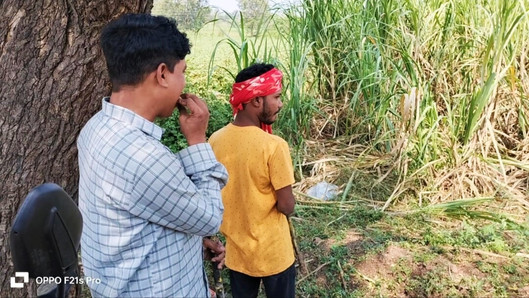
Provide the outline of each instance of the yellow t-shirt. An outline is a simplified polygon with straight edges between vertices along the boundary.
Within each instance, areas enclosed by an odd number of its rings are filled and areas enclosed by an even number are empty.
[[[226,238],[226,266],[231,269],[252,276],[258,277],[274,275],[283,271],[293,264],[295,260],[288,222],[286,216],[278,211],[276,207],[277,199],[274,191],[295,183],[288,143],[278,136],[269,134],[254,126],[239,127],[229,123],[210,137],[209,141],[217,158],[227,169],[229,176],[228,183],[222,190],[222,197],[225,210],[220,230]]]

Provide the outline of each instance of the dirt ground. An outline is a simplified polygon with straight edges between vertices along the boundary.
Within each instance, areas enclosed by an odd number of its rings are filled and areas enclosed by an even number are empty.
[[[490,252],[461,248],[454,248],[448,247],[439,252],[433,252],[430,247],[418,245],[411,245],[407,242],[399,243],[391,243],[379,251],[365,251],[366,243],[371,239],[366,239],[357,231],[353,229],[347,232],[342,240],[316,238],[313,240],[323,254],[332,254],[332,248],[338,246],[346,246],[348,259],[341,263],[339,276],[334,276],[341,281],[341,285],[348,293],[356,290],[368,297],[380,296],[387,297],[445,297],[449,296],[492,297],[502,296],[519,297],[529,297],[529,284],[520,283],[519,276],[527,276],[529,272],[529,266],[514,266],[511,258]],[[311,269],[314,273],[316,282],[319,286],[324,288],[333,282],[324,268],[330,264],[315,268],[317,264],[311,264]],[[313,260],[322,259],[317,254],[305,254],[305,259]],[[348,266],[355,269],[344,277],[342,268]],[[497,286],[504,286],[506,291],[499,294],[497,290]],[[508,280],[513,280],[512,284],[507,284]]]

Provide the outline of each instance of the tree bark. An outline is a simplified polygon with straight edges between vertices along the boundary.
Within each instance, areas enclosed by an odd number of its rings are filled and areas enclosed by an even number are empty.
[[[0,296],[17,296],[36,295],[29,289],[16,290],[10,288],[10,277],[14,276],[8,238],[12,220],[29,190],[43,182],[53,182],[62,186],[73,198],[77,199],[78,172],[76,140],[82,126],[101,106],[101,98],[110,93],[110,86],[99,41],[100,30],[110,20],[123,13],[132,12],[150,13],[153,0],[0,0],[0,234]]]

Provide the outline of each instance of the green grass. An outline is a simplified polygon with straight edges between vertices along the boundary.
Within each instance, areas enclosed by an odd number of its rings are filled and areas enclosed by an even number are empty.
[[[502,196],[495,185],[503,182],[509,170],[502,163],[510,154],[509,149],[517,146],[503,143],[506,133],[513,136],[509,142],[524,143],[521,137],[527,129],[525,122],[526,108],[507,98],[518,98],[516,73],[525,74],[525,64],[527,42],[524,37],[528,27],[526,3],[522,1],[463,2],[457,4],[453,1],[331,1],[303,1],[302,9],[288,15],[295,21],[292,32],[305,37],[293,43],[292,48],[310,47],[308,74],[312,88],[308,91],[319,100],[319,108],[310,133],[306,138],[314,137],[314,130],[321,133],[315,136],[325,139],[345,137],[354,142],[368,145],[372,151],[386,154],[395,167],[399,180],[384,209],[413,191],[435,202],[446,192],[451,192],[453,198],[474,197],[485,195]],[[495,109],[499,105],[510,105],[515,118],[499,117]],[[496,156],[498,162],[487,169],[481,160]],[[523,192],[513,181],[505,185],[509,192]],[[462,177],[469,179],[467,185],[457,185],[456,181],[463,181]],[[485,171],[489,179],[474,174]],[[515,122],[522,125],[512,127]]]
[[[529,281],[527,259],[516,255],[529,249],[527,232],[512,230],[501,224],[483,220],[463,221],[448,220],[442,216],[423,213],[406,216],[387,215],[359,205],[345,212],[339,203],[333,205],[320,203],[316,209],[313,202],[303,203],[297,205],[294,221],[300,247],[311,273],[308,277],[299,276],[297,288],[299,297],[329,296],[344,297],[398,296],[403,295],[416,297],[435,296],[476,296],[520,296]]]

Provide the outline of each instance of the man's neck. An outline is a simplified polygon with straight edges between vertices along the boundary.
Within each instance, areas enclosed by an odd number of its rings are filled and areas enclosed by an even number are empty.
[[[243,127],[248,126],[253,126],[260,127],[261,125],[260,121],[256,118],[258,117],[253,118],[248,116],[247,114],[242,111],[240,111],[235,118],[233,122],[234,125],[237,126]]]
[[[141,88],[127,86],[120,89],[120,91],[112,92],[110,99],[110,103],[119,106],[123,107],[132,111],[142,117],[152,122],[156,119],[156,113],[152,105],[148,104],[149,96],[143,92]]]

